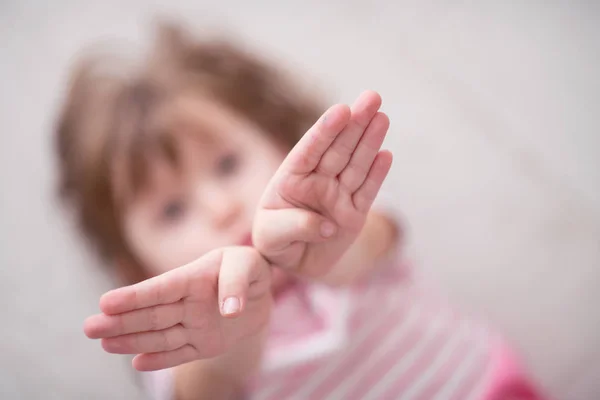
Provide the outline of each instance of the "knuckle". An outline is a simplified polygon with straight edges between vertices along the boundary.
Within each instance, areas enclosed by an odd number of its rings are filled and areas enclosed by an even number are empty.
[[[244,250],[242,255],[247,261],[247,269],[253,270],[258,267],[259,267],[262,262],[264,262],[264,259],[261,253],[255,248],[248,247],[241,250]]]
[[[144,344],[146,336],[147,335],[141,334],[136,334],[132,336],[130,340],[129,347],[138,350],[136,351],[140,351],[144,349]]]
[[[354,151],[355,145],[354,143],[347,141],[342,140],[337,143],[336,144],[336,151],[341,155],[346,155],[350,154]]]
[[[125,334],[127,331],[127,325],[125,319],[126,318],[122,315],[119,315],[117,321],[118,321],[119,329],[121,334]]]
[[[347,167],[348,174],[353,177],[356,177],[357,179],[364,180],[364,179],[367,175],[368,174],[370,165],[366,165],[359,160],[352,160]]]
[[[311,212],[301,213],[298,219],[298,229],[303,232],[311,231],[316,225],[317,221],[315,216],[311,213],[309,213]]]
[[[255,221],[252,232],[252,243],[255,248],[261,249],[267,247],[267,243],[268,233],[266,229],[266,224],[262,223],[261,218],[257,218]]]
[[[159,316],[156,307],[150,307],[148,311],[148,318],[149,322],[150,330],[158,330],[160,327]]]
[[[279,238],[272,233],[271,229],[267,226],[258,226],[253,230],[252,243],[253,248],[248,248],[249,250],[253,251],[257,254],[262,253],[269,253],[275,250],[275,248],[277,245]]]
[[[242,250],[242,255],[252,260],[256,260],[259,255],[258,251],[255,248],[251,247],[246,247],[239,249]]]
[[[253,247],[231,247],[229,250],[233,256],[237,259],[241,259],[248,260],[254,263],[261,254]]]
[[[168,331],[161,331],[160,334],[160,342],[162,346],[162,349],[169,350],[171,349],[171,339],[169,333],[168,335]]]
[[[155,293],[155,303],[160,304],[162,303],[164,299],[163,281],[162,279],[157,282]]]
[[[248,248],[247,256],[249,261],[249,268],[253,268],[257,267],[262,260],[263,258],[262,256],[256,249],[252,248]]]

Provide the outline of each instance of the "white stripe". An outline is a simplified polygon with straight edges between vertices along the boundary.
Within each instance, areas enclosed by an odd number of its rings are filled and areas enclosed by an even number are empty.
[[[432,383],[440,369],[448,363],[450,358],[459,347],[465,340],[465,333],[467,330],[467,324],[461,321],[460,325],[445,344],[428,368],[424,372],[420,374],[416,381],[412,382],[403,393],[403,399],[409,400],[420,395],[422,391]]]
[[[260,390],[256,393],[251,394],[251,400],[263,400],[269,398],[273,393],[283,387],[282,382],[289,382],[289,378],[287,376],[283,376],[278,379],[271,379],[272,384],[268,386],[261,384],[265,381],[261,379],[260,385],[261,383]]]
[[[321,315],[322,320],[326,323],[325,328],[307,335],[303,338],[287,345],[285,349],[275,348],[268,346],[265,351],[261,365],[261,373],[269,373],[284,368],[304,363],[329,354],[334,354],[347,345],[349,338],[348,322],[350,317],[351,303],[349,289],[340,289],[333,291],[323,285],[314,285],[307,289],[307,298],[314,312]],[[334,313],[331,308],[327,306],[333,304],[336,308]]]
[[[483,375],[474,386],[466,398],[470,400],[481,399],[481,396],[489,381],[488,379],[491,374],[492,370],[490,363],[487,363],[485,367],[485,371]]]
[[[367,393],[362,399],[368,400],[380,398],[381,394],[400,377],[405,373],[408,368],[418,361],[419,357],[430,345],[434,344],[434,340],[437,335],[444,333],[443,328],[447,327],[447,320],[449,315],[445,313],[441,313],[436,315],[426,332],[410,350],[400,358],[399,362],[386,372],[381,378]]]
[[[365,328],[357,335],[350,348],[341,356],[329,363],[324,365],[321,369],[316,371],[314,375],[317,379],[312,380],[306,385],[302,389],[298,394],[299,398],[305,399],[309,398],[308,394],[318,387],[321,383],[325,381],[343,364],[366,339],[379,328],[382,322],[386,321],[388,316],[398,309],[392,305],[387,311],[387,313],[383,313],[376,321],[369,321],[365,324]],[[409,307],[409,314],[403,317],[403,323],[394,329],[400,331],[412,318],[413,320],[417,307]]]
[[[351,375],[344,377],[344,379],[327,398],[346,398],[347,394],[360,379],[368,373],[370,369],[377,365],[381,358],[387,355],[389,352],[397,343],[401,343],[412,327],[416,325],[420,318],[422,309],[413,306],[410,311],[409,315],[397,326],[387,333],[384,341],[378,344],[374,351],[369,354],[368,358],[357,367]]]
[[[381,285],[375,282],[376,283],[370,283],[363,291],[357,290],[353,293],[355,309],[357,313],[373,307],[373,303],[378,304],[385,304],[396,303],[403,298],[411,298],[413,295],[413,288],[406,284],[398,283],[395,288],[386,288],[382,291]]]
[[[494,367],[489,357],[489,353],[490,349],[488,345],[488,348],[485,354],[488,355],[484,373],[483,372],[482,376],[472,390],[467,398],[473,400],[480,399],[482,394],[488,383]],[[493,339],[490,334],[483,338],[487,343],[491,343]]]
[[[139,373],[143,381],[145,392],[151,400],[166,400],[174,398],[174,379],[173,368]]]
[[[351,345],[348,349],[344,349],[344,355],[356,348],[376,329],[387,319],[390,314],[397,310],[397,308],[393,306],[383,310],[378,314],[377,314],[375,319],[364,324],[361,330],[358,331],[351,341]],[[304,387],[304,391],[312,390],[314,388],[331,373],[334,372],[344,359],[344,357],[338,357],[330,362],[323,365],[311,375],[311,379]],[[285,385],[286,381],[285,379],[278,380],[279,382],[258,391],[254,398],[258,400],[266,399],[270,395]]]
[[[480,366],[480,362],[484,355],[483,352],[483,341],[479,339],[477,334],[474,341],[474,345],[471,349],[470,353],[466,354],[463,363],[458,366],[455,372],[437,394],[434,398],[434,400],[446,400],[452,397],[453,394],[459,389],[462,382],[470,376],[468,375]]]

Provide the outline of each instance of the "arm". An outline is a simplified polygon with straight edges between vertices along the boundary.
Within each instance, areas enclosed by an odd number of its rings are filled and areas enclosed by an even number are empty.
[[[393,250],[394,246],[398,245],[398,241],[400,234],[400,229],[396,222],[386,215],[372,210],[368,215],[366,222],[356,241],[351,246],[329,273],[322,278],[323,282],[334,286],[343,285],[349,285],[359,280],[370,273],[377,265],[378,260]]]
[[[300,140],[290,152],[266,188],[255,216],[253,228],[253,242],[257,250],[273,265],[305,278],[337,284],[353,282],[373,267],[374,261],[392,246],[396,233],[393,224],[382,215],[370,210],[391,167],[393,157],[389,151],[381,150],[389,125],[389,118],[379,110],[382,100],[376,92],[364,92],[350,108],[344,105],[333,106]]]
[[[269,265],[254,248],[234,246],[215,250],[186,265],[134,285],[112,290],[101,297],[100,304],[102,313],[89,317],[84,324],[85,335],[93,339],[100,339],[106,352],[120,354],[137,354],[132,361],[134,367],[143,372],[175,367],[174,395],[176,399],[227,399],[237,395],[259,366],[263,340],[269,325],[272,303]]]
[[[264,328],[259,334],[251,336],[242,340],[227,353],[216,358],[205,360],[200,360],[181,365],[174,369],[175,384],[174,389],[174,399],[179,400],[226,400],[240,398],[245,384],[250,377],[258,370],[267,332]]]

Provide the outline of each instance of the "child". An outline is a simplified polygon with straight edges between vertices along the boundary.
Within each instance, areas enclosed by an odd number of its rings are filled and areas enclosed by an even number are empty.
[[[119,70],[118,60],[89,60],[81,63],[75,74],[56,130],[63,196],[75,209],[82,230],[104,260],[127,286],[105,294],[100,301],[102,313],[86,320],[85,331],[90,338],[101,338],[106,352],[136,355],[132,365],[143,373],[149,394],[158,399],[236,398],[243,396],[259,399],[539,399],[507,347],[494,335],[441,306],[412,286],[407,266],[398,259],[401,231],[394,214],[374,201],[391,166],[392,154],[380,149],[390,123],[380,110],[381,99],[375,92],[364,92],[350,108],[340,104],[325,111],[298,92],[277,71],[230,45],[216,42],[196,42],[174,27],[164,27],[144,64],[129,71]]]

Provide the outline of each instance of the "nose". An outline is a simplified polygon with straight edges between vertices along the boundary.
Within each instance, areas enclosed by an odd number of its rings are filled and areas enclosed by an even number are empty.
[[[235,192],[218,186],[211,186],[209,187],[205,187],[200,196],[205,210],[211,223],[215,228],[220,229],[225,228],[235,223],[242,211],[242,202]]]

